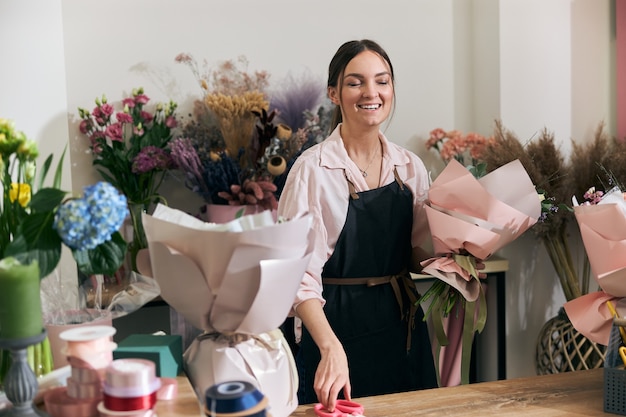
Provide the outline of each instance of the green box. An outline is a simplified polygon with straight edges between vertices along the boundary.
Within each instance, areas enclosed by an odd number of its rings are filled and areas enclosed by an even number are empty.
[[[156,373],[158,377],[175,377],[182,373],[182,337],[177,335],[132,334],[119,343],[117,348],[113,352],[113,359],[132,358],[139,358],[153,361],[155,363]]]

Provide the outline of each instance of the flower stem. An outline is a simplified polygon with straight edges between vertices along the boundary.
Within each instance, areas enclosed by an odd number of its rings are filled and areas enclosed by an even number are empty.
[[[570,250],[566,240],[565,232],[563,231],[555,236],[544,236],[543,242],[547,250],[556,272],[559,278],[565,296],[568,301],[581,296],[582,294],[579,284],[579,280],[575,269],[573,263]]]

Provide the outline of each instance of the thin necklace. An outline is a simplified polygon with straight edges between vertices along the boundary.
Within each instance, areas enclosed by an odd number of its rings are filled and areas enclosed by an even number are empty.
[[[378,155],[378,152],[374,152],[374,153],[366,168],[364,170],[357,166],[361,172],[363,176],[363,177],[367,177],[368,175],[367,171],[370,167],[372,164],[374,160]]]

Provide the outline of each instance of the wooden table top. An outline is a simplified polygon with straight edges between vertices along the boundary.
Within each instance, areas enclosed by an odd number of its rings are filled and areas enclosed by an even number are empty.
[[[407,416],[434,417],[445,416],[468,417],[507,416],[542,417],[576,417],[613,416],[617,414],[603,413],[603,369],[594,369],[566,373],[520,378],[411,392],[369,397],[355,400],[364,406],[366,417],[378,417],[387,416],[400,417]],[[315,417],[312,405],[300,405],[291,417]]]
[[[460,417],[516,416],[533,417],[576,417],[615,416],[617,414],[603,413],[603,369],[593,369],[549,375],[529,377],[402,393],[354,399],[365,407],[365,417],[381,417],[385,416],[402,417],[416,416],[425,417],[453,416]],[[157,401],[156,411],[159,417],[172,417],[205,416],[191,385],[185,376],[178,376],[179,390],[177,398],[171,401]],[[299,405],[291,417],[315,417],[313,405]]]

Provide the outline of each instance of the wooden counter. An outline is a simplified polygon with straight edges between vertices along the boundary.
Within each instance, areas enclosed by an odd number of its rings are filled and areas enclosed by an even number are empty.
[[[617,416],[613,414],[603,412],[603,369],[594,369],[556,374],[471,384],[467,385],[354,399],[365,406],[365,417],[411,417],[415,416],[426,417],[455,416],[460,417],[518,416],[531,417],[574,417]],[[158,401],[156,410],[159,417],[172,417],[205,416],[187,378],[179,376],[179,395],[174,401]],[[312,405],[300,405],[291,417],[315,417]]]
[[[571,417],[617,416],[613,414],[603,412],[603,369],[595,369],[581,371],[481,383],[396,394],[377,396],[354,400],[362,404],[365,409],[365,416],[370,417],[392,416],[397,417],[408,416],[433,417],[448,416],[463,417],[514,416],[537,417],[550,417],[554,416]],[[292,416],[297,417],[316,417],[311,405],[300,405]]]
[[[155,410],[157,415],[161,417],[205,416],[205,415],[191,384],[186,376],[177,376],[178,388],[178,394],[175,399],[167,401],[161,400],[157,401]]]

